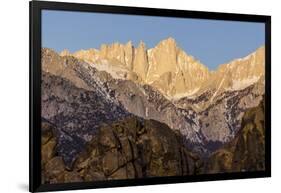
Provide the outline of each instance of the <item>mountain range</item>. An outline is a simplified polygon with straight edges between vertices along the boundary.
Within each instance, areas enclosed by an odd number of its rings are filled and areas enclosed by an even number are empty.
[[[237,139],[242,130],[246,112],[261,105],[264,94],[264,86],[265,50],[263,46],[246,56],[221,65],[214,71],[210,70],[198,60],[181,49],[172,37],[159,42],[154,48],[147,49],[143,41],[135,48],[131,41],[125,44],[115,43],[108,45],[101,45],[100,49],[81,50],[73,53],[65,50],[60,53],[48,48],[42,48],[42,119],[55,127],[57,154],[62,157],[67,168],[73,168],[78,157],[95,138],[101,129],[107,125],[113,128],[118,121],[131,117],[138,120],[139,124],[146,120],[159,122],[157,131],[161,133],[161,128],[168,128],[178,136],[180,136],[180,146],[186,147],[189,155],[196,154],[204,160],[208,160],[206,166],[211,171],[215,170],[211,161],[222,159],[215,157],[216,153],[228,144],[237,145],[232,141]]]
[[[209,89],[216,89],[220,92],[224,90],[239,90],[252,84],[258,80],[264,73],[264,46],[260,47],[254,52],[243,58],[236,59],[228,63],[219,65],[218,70],[211,71],[198,60],[184,52],[177,44],[173,38],[169,38],[162,41],[153,48],[147,49],[144,42],[140,42],[138,46],[134,47],[130,41],[126,44],[114,43],[110,45],[102,45],[100,50],[94,49],[84,50],[80,50],[71,54],[69,51],[65,50],[60,53],[60,56],[73,56],[79,59],[83,60],[99,70],[109,72],[113,78],[131,80],[137,83],[150,85],[158,89],[166,98],[174,100],[184,97],[190,97],[198,95]]]

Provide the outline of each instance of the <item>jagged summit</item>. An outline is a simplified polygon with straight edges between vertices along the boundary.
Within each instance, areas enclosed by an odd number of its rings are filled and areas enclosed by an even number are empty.
[[[139,40],[141,41],[139,42],[138,47],[142,47],[146,48],[146,45],[144,41],[143,40]]]
[[[176,100],[183,97],[188,97],[200,94],[211,88],[219,90],[236,89],[242,89],[258,80],[264,73],[264,46],[262,46],[252,53],[245,57],[236,59],[225,64],[220,65],[217,70],[211,71],[203,64],[192,56],[188,54],[178,46],[176,41],[173,37],[168,37],[158,43],[155,47],[147,49],[145,42],[141,40],[137,46],[133,45],[132,41],[128,41],[125,45],[118,42],[111,44],[102,44],[99,50],[95,49],[81,50],[71,54],[67,49],[60,53],[61,56],[72,56],[85,61],[98,69],[106,71],[118,79],[127,79],[132,80],[138,83],[151,85],[158,89],[163,95],[170,99]]]
[[[177,43],[175,39],[171,37],[167,37],[169,38],[164,39],[159,42],[157,46],[163,45],[162,46],[168,45],[177,47],[175,46],[177,46]]]

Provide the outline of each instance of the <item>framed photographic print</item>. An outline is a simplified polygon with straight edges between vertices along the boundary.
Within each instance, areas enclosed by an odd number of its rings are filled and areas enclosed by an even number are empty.
[[[143,185],[247,178],[270,177],[271,173],[271,57],[271,16],[147,8],[32,1],[30,5],[30,191],[44,191]]]

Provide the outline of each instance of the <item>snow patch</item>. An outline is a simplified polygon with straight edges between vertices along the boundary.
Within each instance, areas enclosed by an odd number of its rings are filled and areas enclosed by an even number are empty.
[[[148,117],[148,107],[145,107],[145,116]]]
[[[259,80],[260,77],[258,76],[254,76],[246,79],[240,80],[233,80],[232,84],[232,88],[231,86],[230,90],[240,90],[245,88],[255,83]]]
[[[211,104],[213,100],[217,94],[223,84],[224,80],[225,82],[226,75],[227,73],[225,73],[223,78],[220,83],[217,89],[210,100],[210,102]],[[227,72],[230,70],[228,68]]]
[[[128,70],[117,65],[111,64],[106,60],[103,59],[102,61],[101,59],[99,63],[91,63],[90,65],[94,67],[98,70],[100,71],[104,71],[108,73],[115,79],[126,79],[126,74],[130,73],[129,72]]]
[[[172,99],[177,100],[184,97],[189,97],[193,95],[199,91],[200,87],[196,87],[198,88],[194,88],[194,89],[187,92],[176,94],[171,97]]]

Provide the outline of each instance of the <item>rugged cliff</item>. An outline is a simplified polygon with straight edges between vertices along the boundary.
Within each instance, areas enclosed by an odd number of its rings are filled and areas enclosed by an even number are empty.
[[[138,46],[134,47],[130,41],[126,44],[114,43],[110,45],[103,44],[99,50],[95,49],[83,50],[78,51],[72,54],[67,51],[63,51],[60,56],[72,56],[85,61],[97,69],[104,70],[111,74],[114,78],[131,80],[138,83],[151,85],[159,90],[167,99],[176,100],[185,97],[193,97],[209,91],[213,92],[213,97],[220,94],[225,91],[232,90],[238,90],[243,89],[258,81],[260,77],[264,75],[265,52],[263,46],[252,53],[242,58],[235,59],[227,63],[219,65],[219,68],[214,71],[210,71],[206,66],[192,56],[188,54],[178,46],[175,39],[170,37],[161,41],[154,47],[148,49],[144,42],[140,42]]]
[[[159,176],[169,176],[192,175],[200,173],[203,168],[203,163],[198,156],[186,149],[182,141],[181,135],[172,131],[168,126],[159,122],[152,120],[146,120],[133,116],[129,116],[119,121],[99,127],[94,138],[85,144],[85,148],[77,157],[74,164],[69,168],[65,163],[64,157],[59,154],[57,141],[58,139],[56,127],[43,119],[42,130],[42,183],[56,183],[86,181],[96,181],[112,179],[122,179],[141,178]]]

